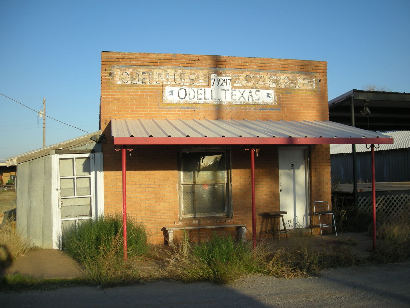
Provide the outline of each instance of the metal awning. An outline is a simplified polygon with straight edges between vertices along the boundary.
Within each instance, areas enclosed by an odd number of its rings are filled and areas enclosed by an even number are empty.
[[[152,119],[112,119],[111,124],[111,130],[115,145],[181,145],[185,144],[196,145],[243,145],[316,144],[393,144],[393,138],[378,132],[369,131],[329,121],[281,121],[243,120],[174,120],[162,119],[158,120]]]
[[[379,91],[366,91],[354,89],[329,101],[329,117],[331,121],[351,125],[353,117],[355,127],[360,127],[365,129],[386,131],[391,130],[410,130],[410,93],[389,92]]]

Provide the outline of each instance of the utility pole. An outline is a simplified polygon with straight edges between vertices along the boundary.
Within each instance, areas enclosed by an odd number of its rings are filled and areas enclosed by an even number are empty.
[[[43,120],[43,148],[47,147],[46,146],[46,100],[47,99],[43,98],[43,110],[42,114]]]

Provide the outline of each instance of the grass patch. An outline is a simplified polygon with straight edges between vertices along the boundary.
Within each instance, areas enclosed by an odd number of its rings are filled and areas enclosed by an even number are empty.
[[[395,224],[390,224],[386,223],[379,227],[377,232],[377,236],[378,240],[377,242],[376,249],[371,253],[370,260],[377,263],[386,263],[401,262],[410,259],[410,223],[407,219],[403,219]]]
[[[310,247],[307,245],[300,244],[295,247],[287,248],[279,248],[273,251],[265,249],[265,268],[264,273],[279,278],[284,278],[288,279],[292,278],[314,276],[318,275],[321,270],[328,268],[351,266],[360,263],[360,260],[352,254],[349,248],[341,246],[330,247],[327,249],[319,249]]]
[[[0,190],[0,216],[2,216],[3,212],[6,211],[16,208],[16,192],[14,191],[4,191]],[[1,219],[0,222],[1,224]]]
[[[186,238],[180,245],[175,247],[168,256],[168,261],[167,270],[169,277],[187,282],[203,280],[219,283],[225,283],[235,279],[245,274],[256,272],[260,271],[260,264],[249,243],[236,242],[230,237],[222,237],[214,234],[207,243],[191,244]]]
[[[63,239],[63,249],[83,266],[88,280],[103,285],[114,285],[133,282],[139,279],[139,274],[135,260],[147,253],[148,249],[147,238],[144,228],[136,224],[131,221],[127,221],[127,231],[128,261],[123,261],[123,248],[122,221],[120,217],[107,217],[92,221],[88,221],[83,223],[79,226],[65,232]]]
[[[169,252],[169,263],[167,267],[169,277],[187,282],[203,280],[219,283],[226,283],[247,274],[258,273],[269,275],[279,278],[288,278],[305,277],[318,275],[320,271],[327,268],[349,266],[363,262],[353,254],[347,244],[337,241],[331,244],[323,242],[320,238],[310,237],[292,238],[290,242],[286,240],[279,243],[292,245],[285,247],[277,247],[278,242],[267,241],[258,245],[254,251],[248,243],[235,242],[231,237],[225,237],[213,236],[209,242],[198,244],[191,244],[186,240]],[[320,243],[324,246],[316,247],[311,243]]]
[[[0,228],[0,288],[8,284],[5,275],[7,268],[11,266],[14,260],[19,256],[24,254],[32,248],[16,233],[15,226],[15,222],[8,222],[1,225]]]
[[[23,240],[17,233],[15,227],[15,222],[8,222],[0,226],[0,270],[6,266],[7,260],[13,261],[17,257],[24,254],[30,250],[30,245]]]

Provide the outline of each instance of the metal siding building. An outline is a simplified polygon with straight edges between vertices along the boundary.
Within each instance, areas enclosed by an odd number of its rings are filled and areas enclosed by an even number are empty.
[[[393,144],[382,144],[377,147],[375,151],[376,177],[376,182],[405,182],[410,181],[410,131],[393,131],[382,133],[395,139]],[[353,183],[352,172],[353,168],[352,163],[352,147],[349,145],[331,145],[330,150],[331,156],[332,178],[332,183]],[[357,178],[359,183],[367,183],[371,182],[370,158],[370,149],[366,148],[366,145],[356,145],[357,173]]]
[[[47,248],[60,248],[62,231],[68,225],[77,224],[79,220],[95,218],[104,214],[103,199],[103,165],[100,140],[101,130],[93,133],[44,148],[22,154],[8,160],[7,164],[16,165],[18,175],[16,189],[17,198],[16,219],[16,231],[31,244],[38,247]],[[73,176],[64,177],[60,168],[63,162],[72,163]],[[72,191],[79,191],[76,193],[61,194],[68,189],[70,180],[73,184]],[[77,200],[90,200],[88,205],[83,205]],[[84,192],[84,186],[88,186],[89,192],[81,193],[82,188]],[[76,172],[82,174],[76,178]],[[84,173],[86,168],[89,175]],[[89,184],[83,182],[89,180]]]

